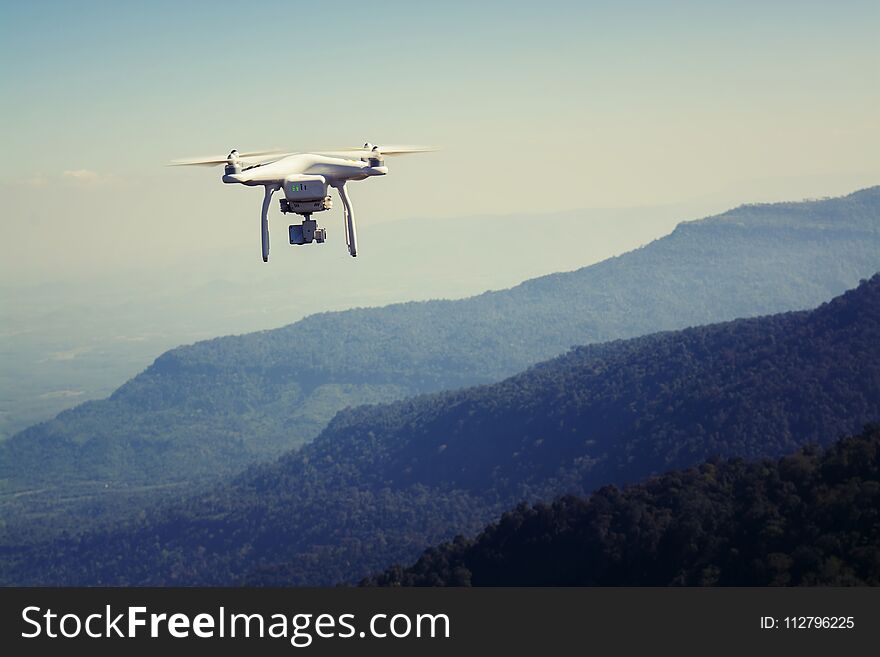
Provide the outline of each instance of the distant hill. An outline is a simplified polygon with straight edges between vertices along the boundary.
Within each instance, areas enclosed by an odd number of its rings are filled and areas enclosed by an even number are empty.
[[[361,235],[363,255],[354,261],[344,248],[320,247],[301,248],[287,247],[273,252],[272,265],[264,267],[249,240],[220,252],[195,243],[185,262],[154,263],[139,272],[115,268],[111,277],[104,270],[97,279],[34,284],[7,262],[0,262],[11,274],[0,277],[0,441],[86,401],[105,398],[167,349],[220,335],[244,333],[287,325],[315,312],[438,298],[458,298],[509,287],[529,278],[581,267],[632,249],[670,232],[683,217],[705,216],[700,203],[635,208],[591,209],[553,213],[404,220],[366,226]],[[535,240],[535,227],[557,238]],[[455,234],[467,237],[455,240],[453,253],[448,240]]]
[[[824,451],[811,446],[779,460],[710,462],[688,470],[670,472],[641,484],[625,487],[605,486],[587,498],[567,496],[548,504],[522,505],[507,513],[472,540],[461,537],[425,552],[411,568],[394,567],[361,583],[376,586],[772,586],[777,585],[880,586],[880,425],[874,425],[858,437],[841,440]]]
[[[474,534],[498,514],[524,500],[549,500],[564,493],[585,494],[603,485],[630,483],[669,469],[691,467],[711,456],[770,457],[788,453],[809,442],[827,443],[880,417],[880,274],[812,311],[791,312],[582,347],[501,382],[340,413],[315,441],[269,465],[258,466],[209,494],[144,513],[127,524],[54,542],[8,547],[0,557],[0,577],[4,583],[75,584],[225,584],[244,581],[263,584],[329,584],[356,579],[393,563],[414,559],[421,550],[459,533]]]
[[[0,443],[0,485],[10,489],[51,486],[63,482],[95,482],[96,486],[176,482],[235,471],[255,460],[270,458],[315,437],[337,411],[347,406],[385,401],[420,393],[495,381],[573,346],[747,316],[810,307],[850,287],[880,268],[880,186],[839,198],[807,202],[744,206],[712,218],[680,224],[672,234],[626,254],[577,271],[536,278],[510,289],[455,301],[433,301],[313,315],[281,329],[215,339],[169,351],[105,400],[86,403]]]

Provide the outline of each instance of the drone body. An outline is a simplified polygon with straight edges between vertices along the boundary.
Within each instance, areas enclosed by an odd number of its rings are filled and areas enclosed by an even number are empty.
[[[289,226],[290,243],[300,245],[316,242],[323,243],[326,239],[326,229],[318,227],[311,214],[332,208],[330,188],[337,190],[344,208],[344,231],[349,252],[354,258],[357,254],[357,236],[353,210],[346,186],[347,182],[388,174],[388,169],[384,162],[384,156],[431,151],[425,147],[403,146],[380,147],[367,143],[363,148],[309,153],[292,153],[258,152],[241,154],[234,149],[227,157],[176,161],[171,165],[188,166],[211,166],[225,164],[223,183],[265,187],[261,216],[261,237],[263,262],[268,262],[269,251],[268,211],[274,194],[280,190],[284,196],[280,201],[281,213],[293,213],[303,216],[302,223]]]

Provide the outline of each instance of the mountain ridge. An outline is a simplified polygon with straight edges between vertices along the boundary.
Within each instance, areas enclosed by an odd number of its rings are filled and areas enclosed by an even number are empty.
[[[316,436],[338,410],[351,405],[382,402],[414,394],[496,381],[576,345],[815,305],[880,269],[880,186],[835,199],[812,202],[744,206],[716,216],[679,225],[671,234],[638,249],[579,270],[532,279],[514,287],[459,300],[417,302],[312,315],[290,326],[239,336],[227,336],[167,351],[142,373],[119,387],[108,399],[84,404],[0,443],[0,476],[11,488],[41,485],[60,479],[127,484],[172,482],[233,472],[254,461],[271,458]]]
[[[426,546],[483,529],[485,524],[520,501],[548,500],[564,493],[585,494],[605,484],[627,484],[669,469],[689,467],[711,456],[776,457],[813,441],[827,443],[880,417],[880,274],[816,309],[746,319],[582,347],[498,383],[427,395],[383,405],[353,408],[338,414],[316,440],[270,464],[254,465],[229,483],[201,496],[151,510],[121,526],[72,536],[65,540],[7,547],[0,569],[5,583],[219,585],[232,583],[317,585],[356,580],[393,563],[415,558]]]

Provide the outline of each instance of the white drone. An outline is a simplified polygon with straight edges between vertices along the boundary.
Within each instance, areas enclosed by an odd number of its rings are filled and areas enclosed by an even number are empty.
[[[281,188],[285,197],[280,201],[281,213],[295,213],[303,216],[302,224],[289,225],[290,244],[301,245],[315,242],[322,243],[326,240],[326,229],[318,227],[316,221],[311,219],[311,214],[332,208],[332,200],[328,193],[329,186],[337,190],[344,206],[344,231],[349,252],[352,257],[357,256],[357,238],[352,206],[346,187],[348,180],[361,180],[373,176],[385,175],[389,172],[383,157],[430,151],[435,149],[418,146],[376,146],[367,142],[362,148],[306,153],[290,153],[274,151],[264,151],[243,153],[233,150],[225,157],[218,157],[172,161],[172,166],[209,166],[226,164],[222,182],[254,186],[263,185],[265,190],[261,215],[262,257],[264,262],[268,262],[269,248],[268,212],[273,194]]]

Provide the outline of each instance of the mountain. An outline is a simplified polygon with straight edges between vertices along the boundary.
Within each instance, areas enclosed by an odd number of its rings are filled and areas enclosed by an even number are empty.
[[[687,470],[670,472],[641,484],[624,487],[605,486],[587,498],[565,496],[550,504],[522,505],[507,513],[471,541],[463,537],[429,550],[410,568],[393,567],[361,584],[387,586],[766,586],[781,585],[880,586],[880,425],[874,425],[856,437],[841,440],[825,450],[807,447],[779,460],[710,462]]]
[[[105,398],[167,349],[220,335],[251,332],[289,324],[315,312],[438,298],[458,298],[509,287],[528,278],[581,267],[629,250],[670,232],[683,217],[698,217],[705,202],[637,208],[589,209],[557,213],[404,220],[364,227],[361,237],[363,257],[353,260],[344,248],[319,247],[282,249],[267,267],[252,249],[252,239],[221,250],[194,243],[185,260],[151,264],[141,269],[114,268],[112,277],[102,271],[98,277],[37,283],[6,261],[0,261],[12,273],[0,279],[0,441],[86,401]],[[534,240],[536,224],[549,234],[564,235],[565,240]],[[456,240],[454,258],[445,247],[451,235],[468,235],[466,240]]]
[[[210,340],[169,351],[105,400],[88,402],[0,442],[0,486],[15,493],[74,482],[97,488],[172,483],[232,472],[249,463],[274,456],[314,438],[336,412],[347,406],[385,401],[419,393],[495,381],[578,345],[789,309],[807,308],[839,293],[880,268],[880,186],[839,198],[805,202],[743,206],[708,219],[680,224],[673,233],[642,248],[577,271],[544,276],[504,290],[455,301],[431,301],[317,314],[280,329]]]
[[[2,582],[33,584],[327,584],[353,580],[397,562],[413,559],[427,546],[460,534],[474,534],[498,514],[524,500],[549,500],[561,494],[585,494],[603,485],[631,483],[670,469],[690,467],[710,457],[777,457],[810,442],[827,443],[880,417],[880,274],[812,311],[791,312],[582,347],[498,383],[340,412],[316,440],[272,463],[252,467],[230,484],[174,505],[157,507],[119,526],[79,534],[73,526],[64,540],[6,546],[0,557]]]

